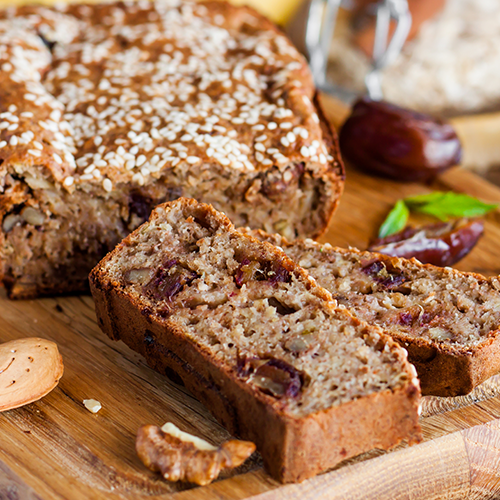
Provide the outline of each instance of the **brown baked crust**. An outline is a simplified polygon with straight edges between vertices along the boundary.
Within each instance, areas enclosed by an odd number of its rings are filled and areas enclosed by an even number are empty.
[[[419,392],[413,367],[405,362],[403,366],[412,380],[393,390],[385,390],[299,418],[286,411],[287,407],[271,396],[257,390],[238,376],[236,367],[229,368],[215,358],[206,348],[189,340],[183,328],[167,318],[161,318],[154,311],[137,302],[126,290],[124,285],[110,276],[105,270],[114,257],[131,245],[134,233],[127,238],[92,271],[90,280],[99,326],[111,338],[124,341],[127,345],[144,356],[152,368],[169,376],[173,372],[180,377],[185,385],[214,415],[231,433],[255,442],[263,457],[266,468],[274,477],[284,482],[301,481],[333,466],[343,460],[373,448],[389,449],[405,439],[416,443],[421,439],[418,421]],[[262,254],[272,255],[289,267],[298,278],[307,280],[316,294],[333,306],[330,295],[311,281],[306,272],[288,259],[276,248],[264,243]],[[216,220],[220,227],[218,231],[232,231],[231,223],[221,214],[215,214],[209,207],[201,205],[204,220]],[[369,332],[374,328],[352,317],[342,309],[338,312],[354,325]],[[381,336],[391,351],[398,350],[397,344],[387,337]],[[193,204],[188,200],[182,200],[187,204]]]
[[[385,325],[382,319],[374,318],[373,323],[381,327],[407,350],[409,359],[417,370],[423,395],[448,396],[466,395],[475,387],[500,371],[500,318],[493,329],[483,332],[477,327],[477,342],[471,343],[438,341],[418,336],[411,336],[391,325]],[[339,290],[340,281],[331,278],[335,275],[327,269],[329,259],[342,258],[349,259],[353,255],[358,262],[371,262],[375,261],[385,263],[389,269],[405,269],[410,272],[406,275],[411,279],[412,273],[427,274],[434,279],[440,277],[450,285],[455,280],[460,280],[466,285],[473,288],[484,288],[487,293],[497,298],[500,305],[500,283],[497,277],[487,278],[477,273],[463,272],[450,268],[441,268],[428,264],[423,264],[415,259],[404,259],[366,251],[360,251],[354,248],[344,249],[321,244],[311,241],[298,240],[291,242],[278,235],[271,235],[259,230],[248,231],[242,228],[243,233],[252,235],[263,241],[268,241],[283,248],[286,253],[297,260],[311,252],[326,265],[315,268],[307,268],[310,274],[335,297],[343,294],[346,299],[342,301],[354,315],[363,318],[362,302],[356,304],[350,303],[350,296]],[[455,323],[459,320],[462,313],[457,306]],[[477,313],[478,320],[485,311],[480,311],[478,306]],[[392,292],[388,291],[385,296],[390,298]],[[467,296],[467,289],[462,292]]]
[[[0,157],[0,275],[11,297],[24,298],[47,294],[86,291],[86,274],[101,257],[145,219],[154,205],[185,196],[207,201],[229,215],[239,225],[250,225],[295,236],[317,236],[325,231],[341,195],[344,176],[335,136],[318,106],[310,72],[304,59],[273,24],[248,7],[236,7],[224,2],[183,3],[178,8],[163,1],[148,3],[119,3],[57,7],[22,7],[0,11]],[[21,65],[12,52],[22,53],[25,62]],[[23,217],[26,207],[35,211],[32,217]]]

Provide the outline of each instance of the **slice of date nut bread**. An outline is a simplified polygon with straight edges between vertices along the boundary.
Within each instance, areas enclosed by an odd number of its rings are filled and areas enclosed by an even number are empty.
[[[481,275],[423,264],[414,259],[397,258],[371,252],[335,248],[328,244],[322,245],[311,240],[298,240],[290,242],[281,236],[243,229],[242,232],[281,247],[287,255],[311,274],[322,287],[326,288],[340,304],[344,304],[356,317],[381,327],[408,350],[410,362],[416,366],[423,395],[454,396],[466,394],[479,384],[500,370],[500,281],[498,277],[486,278]]]
[[[0,277],[12,298],[88,290],[88,273],[103,256],[146,219],[155,205],[186,195],[209,203],[228,214],[235,223],[281,233],[290,237],[318,235],[324,231],[342,192],[343,172],[334,135],[319,108],[307,62],[273,24],[249,8],[214,1],[160,0],[153,2],[123,2],[103,4],[13,7],[0,12]]]
[[[164,373],[174,370],[190,391],[201,400],[230,432],[256,443],[268,471],[283,482],[301,481],[348,458],[373,448],[387,449],[406,439],[412,442],[419,440],[418,410],[420,394],[415,368],[407,362],[405,351],[379,329],[356,319],[342,307],[337,307],[329,292],[319,287],[309,275],[275,247],[236,231],[228,218],[211,207],[192,200],[183,199],[161,205],[153,210],[150,220],[131,234],[92,271],[90,278],[99,325],[111,338],[120,339],[145,357],[152,367]]]

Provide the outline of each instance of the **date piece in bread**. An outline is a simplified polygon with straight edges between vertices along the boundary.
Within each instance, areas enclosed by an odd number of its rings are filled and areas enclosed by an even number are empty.
[[[153,206],[185,195],[208,202],[229,215],[236,223],[296,237],[318,235],[324,231],[342,192],[343,174],[335,138],[315,102],[315,92],[305,59],[271,23],[250,9],[219,2],[162,0],[90,5],[68,5],[9,8],[0,13],[0,276],[12,298],[88,290],[87,276],[92,267],[125,236],[147,219]]]
[[[378,328],[357,320],[342,307],[337,307],[329,292],[319,287],[307,273],[273,246],[237,232],[227,217],[208,206],[192,200],[182,199],[154,208],[149,221],[132,233],[92,271],[90,279],[99,323],[104,332],[116,340],[120,339],[145,357],[152,367],[165,374],[174,369],[191,392],[201,400],[231,433],[254,442],[261,453],[268,471],[282,482],[301,481],[348,458],[373,448],[388,449],[405,438],[411,442],[419,439],[418,409],[420,393],[415,368],[407,362],[405,351]]]
[[[344,304],[356,317],[381,327],[408,350],[410,362],[416,366],[423,395],[454,396],[466,394],[479,384],[500,370],[500,281],[498,277],[486,278],[481,275],[423,264],[414,259],[404,259],[351,249],[347,250],[317,243],[311,240],[289,242],[278,235],[269,235],[261,231],[243,231],[261,240],[270,242],[282,248],[287,255],[311,274],[322,287],[326,288],[340,304]]]

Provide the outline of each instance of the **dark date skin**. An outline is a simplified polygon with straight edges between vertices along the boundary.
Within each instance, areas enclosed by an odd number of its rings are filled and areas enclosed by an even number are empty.
[[[291,279],[291,273],[278,261],[264,261],[260,262],[255,260],[251,260],[245,257],[243,258],[239,267],[236,272],[234,277],[236,285],[240,288],[246,283],[253,280],[258,281],[267,281],[271,284],[275,284],[281,282],[289,282]]]
[[[409,227],[400,232],[388,237],[376,240],[370,245],[369,250],[392,256],[408,258],[414,257],[421,262],[443,267],[453,265],[467,255],[474,247],[484,231],[484,224],[482,220],[475,220],[461,219],[456,221],[436,224],[415,228]]]
[[[243,377],[254,376],[253,381],[258,388],[264,392],[278,398],[285,397],[298,397],[303,384],[302,376],[299,371],[285,361],[271,357],[266,359],[239,357],[237,364],[238,374]]]
[[[450,124],[429,115],[419,113],[382,101],[374,101],[365,97],[356,102],[351,114],[342,127],[339,138],[342,155],[353,164],[366,172],[405,182],[418,181],[423,182],[431,180],[444,171],[460,163],[462,154],[461,143],[454,129]]]

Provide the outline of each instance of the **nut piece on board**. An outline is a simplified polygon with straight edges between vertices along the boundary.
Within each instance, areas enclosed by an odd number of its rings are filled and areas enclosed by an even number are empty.
[[[0,344],[0,412],[16,408],[41,399],[56,387],[60,378],[62,377],[64,368],[61,356],[55,343],[41,338],[24,338]]]
[[[218,448],[203,440],[179,430],[173,423],[167,423],[162,428],[152,425],[145,425],[138,430],[136,442],[136,450],[141,461],[151,470],[161,472],[164,478],[170,481],[186,481],[201,485],[209,484],[218,476],[221,469],[239,467],[255,450],[255,445],[249,441],[230,440],[225,442]]]
[[[83,403],[86,408],[86,409],[95,414],[102,408],[102,406],[100,402],[94,399],[85,399],[84,398]]]

